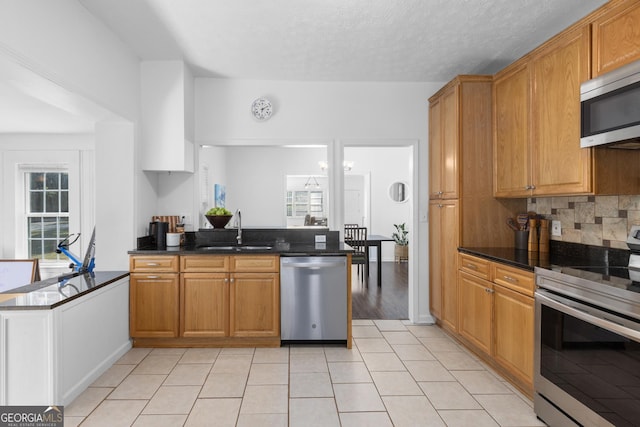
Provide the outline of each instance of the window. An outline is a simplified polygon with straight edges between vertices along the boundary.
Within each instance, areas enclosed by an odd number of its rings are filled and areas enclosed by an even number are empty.
[[[317,217],[324,217],[324,195],[323,191],[294,190],[296,191],[287,191],[287,202],[286,209],[288,217],[303,217],[308,214]]]
[[[30,171],[25,173],[25,182],[28,254],[29,258],[36,258],[51,261],[67,260],[65,256],[56,253],[57,244],[69,235],[69,177],[67,171]]]

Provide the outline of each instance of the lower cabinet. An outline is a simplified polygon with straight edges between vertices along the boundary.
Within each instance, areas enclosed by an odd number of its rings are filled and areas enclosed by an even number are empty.
[[[534,324],[534,303],[533,294],[534,286],[533,273],[499,263],[461,253],[459,257],[458,287],[459,315],[459,327],[458,334],[461,340],[514,382],[524,391],[532,396],[533,390]]]
[[[227,273],[181,273],[180,335],[184,337],[224,337],[229,336],[229,278]]]
[[[492,332],[492,300],[493,284],[486,280],[461,271],[458,276],[459,301],[460,305],[459,328],[459,334],[464,337],[485,353],[491,354]]]
[[[130,337],[156,338],[168,338],[177,337],[179,332],[179,289],[178,256],[139,256],[130,258],[130,271],[129,308]]]
[[[180,262],[157,262],[153,259],[141,260],[142,256],[132,256],[130,264],[133,268],[130,277],[130,334],[134,339],[161,338],[174,340],[157,341],[158,345],[176,346],[187,343],[186,339],[200,340],[196,345],[221,344],[233,345],[232,339],[269,338],[274,340],[261,342],[268,345],[279,345],[280,325],[279,257],[270,255],[187,255],[178,257]],[[146,340],[144,345],[153,345],[153,341]],[[260,345],[261,341],[256,341],[256,345]]]
[[[494,339],[493,356],[496,361],[529,387],[533,387],[534,349],[534,301],[532,297],[526,296],[502,286],[494,285],[494,312],[493,333]]]
[[[280,335],[280,310],[279,277],[278,273],[236,273],[231,276],[230,307],[230,335],[236,337],[276,337]]]

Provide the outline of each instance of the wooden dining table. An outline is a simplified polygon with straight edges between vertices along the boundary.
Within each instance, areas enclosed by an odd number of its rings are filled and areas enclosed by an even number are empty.
[[[377,247],[377,283],[378,287],[381,287],[382,279],[381,280],[382,255],[381,250],[382,246],[382,242],[393,241],[391,237],[380,235],[373,234],[367,236],[366,245],[367,254],[367,258],[370,264],[369,251],[368,253],[370,247]],[[370,265],[367,265],[367,274],[369,269]]]

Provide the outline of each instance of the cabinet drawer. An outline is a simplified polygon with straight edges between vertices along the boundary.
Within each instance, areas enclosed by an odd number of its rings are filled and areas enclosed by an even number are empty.
[[[229,256],[203,255],[191,255],[187,256],[181,256],[180,267],[181,272],[229,272],[230,258]]]
[[[459,256],[459,264],[458,266],[459,270],[464,271],[475,276],[482,278],[486,280],[490,280],[490,262],[487,260],[466,254],[460,253]]]
[[[153,255],[138,255],[130,257],[130,272],[179,272],[179,256]]]
[[[230,257],[230,269],[234,272],[279,272],[279,257],[268,255],[264,256],[256,255],[239,255]]]
[[[525,270],[500,264],[493,263],[493,282],[513,290],[532,297],[534,293],[534,278],[533,273]]]

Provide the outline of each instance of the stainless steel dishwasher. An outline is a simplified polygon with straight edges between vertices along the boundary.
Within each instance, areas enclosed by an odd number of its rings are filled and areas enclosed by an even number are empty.
[[[295,256],[291,257],[281,256],[281,339],[282,343],[318,341],[346,342],[347,336],[347,261],[345,256]]]

